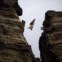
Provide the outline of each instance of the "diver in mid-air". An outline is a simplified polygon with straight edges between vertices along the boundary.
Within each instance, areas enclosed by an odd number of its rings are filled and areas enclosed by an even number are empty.
[[[35,22],[35,18],[30,24],[28,28],[28,29],[32,30]]]

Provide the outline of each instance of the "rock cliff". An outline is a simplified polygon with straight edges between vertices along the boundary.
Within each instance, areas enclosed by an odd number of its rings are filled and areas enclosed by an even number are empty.
[[[39,42],[39,46],[40,52],[41,56],[40,54],[42,61],[43,62],[62,62],[62,12],[51,11],[47,11],[45,15],[45,19],[43,23],[43,34],[42,32]]]
[[[35,58],[32,52],[30,44],[29,46],[23,34],[24,30],[25,21],[24,23],[24,21],[21,22],[18,16],[21,15],[22,15],[22,10],[19,6],[17,2],[17,0],[9,0],[11,1],[7,0],[0,0],[0,62],[34,62],[35,60]]]

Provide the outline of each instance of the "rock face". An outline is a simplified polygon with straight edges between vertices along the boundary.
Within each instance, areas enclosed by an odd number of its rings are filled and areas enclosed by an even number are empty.
[[[31,49],[31,48],[30,44],[29,46],[25,38],[24,39],[24,34],[23,36],[25,22],[23,20],[21,23],[18,17],[18,15],[22,15],[22,9],[20,9],[20,7],[18,5],[17,0],[15,1],[16,0],[12,0],[9,2],[9,0],[0,0],[0,62],[34,62],[34,56]],[[9,5],[8,3],[11,3],[13,5]],[[6,3],[7,3],[8,4],[4,4]],[[11,2],[13,1],[13,3]]]
[[[47,13],[46,11],[45,18],[45,19],[43,23],[43,32],[40,38],[39,43],[39,47],[41,56],[42,62],[62,62],[62,12],[48,11]]]
[[[7,8],[12,8],[16,11],[17,15],[22,15],[22,9],[18,4],[18,0],[0,0],[0,10],[3,10]]]

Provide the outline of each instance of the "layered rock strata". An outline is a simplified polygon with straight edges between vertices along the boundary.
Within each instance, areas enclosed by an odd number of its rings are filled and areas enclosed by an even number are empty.
[[[43,23],[43,29],[42,27],[43,31],[43,32],[40,38],[39,43],[39,47],[41,56],[42,62],[62,62],[62,12],[48,11],[47,13],[46,11],[45,18],[45,19]]]
[[[19,19],[18,15],[22,15],[22,10],[18,5],[17,0],[10,0],[12,1],[4,0],[0,0],[0,62],[34,62],[34,56],[31,49],[31,48],[30,44],[29,46],[23,34],[24,30],[24,27],[25,23],[23,20],[22,23]],[[10,1],[11,5],[9,3]]]

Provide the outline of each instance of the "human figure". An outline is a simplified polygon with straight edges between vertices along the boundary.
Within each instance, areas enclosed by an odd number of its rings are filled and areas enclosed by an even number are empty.
[[[35,22],[35,18],[30,24],[28,28],[28,29],[32,30]]]

